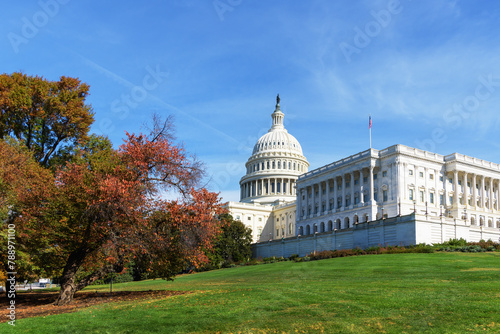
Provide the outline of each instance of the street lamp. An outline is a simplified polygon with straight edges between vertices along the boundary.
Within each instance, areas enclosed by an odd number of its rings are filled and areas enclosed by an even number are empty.
[[[398,204],[398,208],[399,208],[398,212],[398,216],[401,216],[402,215],[401,210],[401,201],[399,198]]]
[[[272,241],[272,232],[269,233],[270,236],[269,241]]]
[[[382,211],[382,221],[384,218],[384,209],[383,205],[381,209]]]
[[[425,213],[427,217],[428,214],[428,202],[427,201],[425,202],[426,208],[426,212]]]

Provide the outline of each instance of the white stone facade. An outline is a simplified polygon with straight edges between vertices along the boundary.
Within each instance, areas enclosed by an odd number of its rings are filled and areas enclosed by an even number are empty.
[[[455,153],[445,156],[401,145],[395,145],[383,150],[371,149],[311,171],[300,176],[297,182],[297,228],[298,234],[305,235],[320,232],[352,228],[353,224],[376,220],[382,217],[392,217],[414,213],[437,217],[459,218],[469,225],[495,229],[500,229],[499,193],[500,173],[500,165]]]

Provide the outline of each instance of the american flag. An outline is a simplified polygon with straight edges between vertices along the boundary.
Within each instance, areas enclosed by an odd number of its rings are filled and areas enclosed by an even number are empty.
[[[371,114],[369,117],[369,129],[371,129],[372,125],[372,123]]]

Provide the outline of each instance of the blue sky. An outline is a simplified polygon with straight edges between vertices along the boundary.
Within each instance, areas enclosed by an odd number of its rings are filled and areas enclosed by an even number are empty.
[[[245,171],[244,166],[258,137],[269,130],[276,94],[280,94],[286,129],[299,140],[312,169],[367,149],[369,145],[368,114],[373,118],[372,136],[373,148],[381,149],[399,143],[443,154],[457,152],[500,163],[500,28],[500,1],[449,1],[439,0],[409,1],[289,1],[221,0],[149,1],[142,3],[127,0],[118,2],[61,0],[42,0],[4,3],[0,15],[0,72],[10,73],[18,71],[55,80],[64,75],[78,77],[92,87],[88,101],[93,106],[96,120],[91,132],[106,134],[116,146],[120,145],[125,131],[138,133],[153,113],[175,116],[176,137],[206,165],[209,176],[207,180],[209,189],[221,192],[225,200],[239,200],[239,180]]]

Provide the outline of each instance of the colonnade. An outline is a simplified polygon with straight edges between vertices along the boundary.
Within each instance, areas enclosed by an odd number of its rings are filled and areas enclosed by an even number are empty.
[[[333,175],[325,180],[320,180],[314,184],[300,186],[297,198],[297,209],[298,219],[305,219],[314,215],[321,214],[333,210],[337,211],[342,208],[347,209],[351,209],[363,206],[367,203],[373,203],[377,194],[374,190],[374,177],[376,177],[374,172],[375,166],[369,166],[360,169],[346,172],[340,170],[337,175]]]
[[[489,209],[498,211],[500,208],[499,202],[500,194],[500,179],[495,178],[456,170],[453,173],[453,205],[457,207],[461,207],[466,209],[471,208],[482,210]]]
[[[263,178],[261,179],[247,181],[241,184],[241,198],[242,200],[246,198],[259,196],[274,195],[278,195],[295,196],[295,186],[296,178]]]

